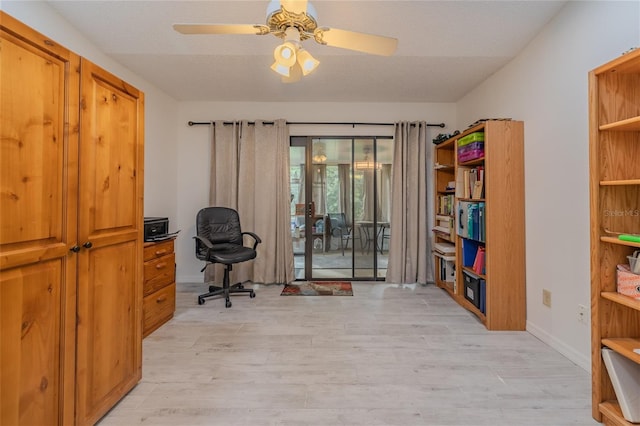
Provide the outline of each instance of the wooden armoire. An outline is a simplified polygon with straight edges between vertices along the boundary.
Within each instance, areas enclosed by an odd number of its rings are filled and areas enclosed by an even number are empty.
[[[0,425],[94,424],[139,381],[141,374],[141,350],[143,192],[143,128],[144,94],[137,89],[0,11],[0,395]]]

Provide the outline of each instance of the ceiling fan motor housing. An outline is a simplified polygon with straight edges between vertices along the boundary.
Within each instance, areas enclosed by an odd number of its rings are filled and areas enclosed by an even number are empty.
[[[291,12],[285,9],[281,4],[280,0],[272,0],[267,7],[267,17],[266,22],[273,34],[278,37],[284,39],[289,28],[296,28],[300,34],[300,42],[314,36],[314,32],[318,26],[316,10],[311,3],[307,2],[306,11],[299,13]]]

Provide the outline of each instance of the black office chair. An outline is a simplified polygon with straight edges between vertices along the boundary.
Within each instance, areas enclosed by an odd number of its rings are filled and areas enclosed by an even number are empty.
[[[350,240],[354,239],[353,234],[353,229],[346,224],[346,218],[345,213],[328,213],[330,221],[331,229],[331,237],[340,237],[340,245],[342,252],[343,257],[344,255],[345,248],[347,248]]]
[[[205,304],[205,298],[222,295],[226,298],[226,308],[231,308],[230,293],[248,293],[251,298],[256,297],[253,289],[245,289],[241,282],[229,286],[229,274],[232,269],[232,265],[256,258],[256,247],[262,240],[253,232],[242,232],[238,212],[232,209],[223,207],[208,207],[202,209],[198,212],[196,220],[195,253],[197,258],[207,263],[201,272],[205,270],[209,265],[217,263],[225,265],[222,287],[211,285],[208,293],[198,296],[198,305]],[[244,247],[243,242],[243,235],[248,235],[254,239],[253,247]]]

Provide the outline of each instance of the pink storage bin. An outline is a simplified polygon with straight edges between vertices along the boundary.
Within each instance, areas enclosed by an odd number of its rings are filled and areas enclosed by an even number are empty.
[[[632,273],[628,264],[619,264],[617,267],[617,292],[624,295],[631,297],[635,299],[640,300],[640,275]]]

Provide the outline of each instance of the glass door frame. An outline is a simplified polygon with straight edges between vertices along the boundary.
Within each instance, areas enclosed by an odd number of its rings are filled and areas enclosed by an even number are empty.
[[[384,281],[385,277],[379,277],[378,264],[378,244],[377,239],[367,242],[374,245],[370,249],[372,258],[371,276],[356,276],[357,260],[354,234],[361,231],[356,228],[354,213],[355,209],[355,180],[356,146],[358,141],[364,140],[371,141],[373,145],[372,154],[374,163],[378,163],[378,140],[393,140],[392,136],[290,136],[290,147],[300,147],[305,149],[304,156],[305,161],[304,176],[305,219],[304,234],[305,239],[304,246],[304,278],[295,277],[297,280],[332,281],[338,280],[359,281]],[[352,219],[351,228],[352,226],[350,277],[333,277],[319,278],[313,276],[313,261],[314,251],[313,230],[315,215],[312,207],[313,197],[313,141],[328,140],[342,140],[350,143],[350,169],[351,203],[350,207]],[[374,198],[373,203],[373,236],[377,238],[376,232],[379,221],[377,210],[379,178],[374,172],[373,187]],[[330,238],[327,242],[323,237],[323,251],[325,244],[330,243]],[[329,212],[323,212],[324,216]]]

